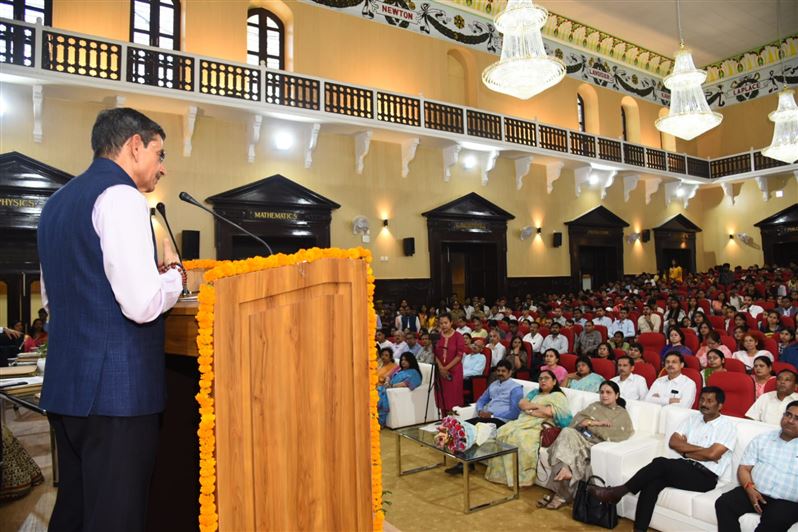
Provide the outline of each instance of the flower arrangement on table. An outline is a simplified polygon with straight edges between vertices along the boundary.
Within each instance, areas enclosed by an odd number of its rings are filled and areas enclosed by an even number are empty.
[[[367,279],[366,302],[369,313],[368,331],[376,331],[376,316],[373,305],[374,277],[371,266],[372,256],[369,250],[360,247],[346,250],[335,248],[324,249],[314,248],[300,251],[292,255],[278,254],[267,257],[256,257],[239,261],[194,260],[184,262],[185,270],[206,269],[198,297],[199,307],[197,315],[198,329],[197,343],[199,355],[198,360],[200,376],[199,392],[195,397],[199,405],[200,423],[197,431],[200,447],[200,502],[199,525],[201,532],[212,532],[218,530],[218,516],[215,503],[216,481],[215,438],[215,413],[213,393],[213,339],[215,292],[213,284],[214,280],[241,274],[329,258],[362,260],[367,263]],[[382,469],[380,449],[380,430],[377,407],[378,397],[376,390],[377,376],[377,358],[374,352],[369,358],[371,463],[373,524],[375,531],[382,531],[384,516],[382,482]]]
[[[464,452],[474,445],[476,438],[476,427],[470,423],[460,420],[453,416],[446,416],[438,427],[438,432],[434,438],[435,445],[440,449],[453,453],[460,453]]]

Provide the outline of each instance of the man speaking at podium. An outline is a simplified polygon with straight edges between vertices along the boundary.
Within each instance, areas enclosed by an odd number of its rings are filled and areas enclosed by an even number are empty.
[[[133,109],[121,108],[101,111],[90,134],[94,158],[90,168],[57,191],[44,206],[38,231],[38,247],[41,264],[43,301],[50,311],[48,363],[40,402],[55,432],[59,459],[59,490],[49,527],[50,531],[138,531],[144,529],[148,489],[154,465],[159,429],[159,417],[165,406],[165,370],[163,313],[174,305],[182,289],[182,274],[174,248],[164,240],[164,265],[159,269],[148,205],[143,193],[152,192],[166,171],[163,165],[165,132],[157,123]]]

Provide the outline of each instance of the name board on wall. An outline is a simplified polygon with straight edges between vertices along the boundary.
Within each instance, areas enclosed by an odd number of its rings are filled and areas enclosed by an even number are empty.
[[[16,196],[0,196],[0,207],[15,209],[32,208],[40,207],[42,202],[36,199],[27,198]]]

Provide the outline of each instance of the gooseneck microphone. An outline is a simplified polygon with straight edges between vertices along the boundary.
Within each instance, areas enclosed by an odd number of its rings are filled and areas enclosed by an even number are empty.
[[[180,266],[185,271],[183,264],[182,257],[179,249],[176,243],[176,240],[172,231],[166,215],[166,208],[164,203],[160,202],[156,205],[156,209],[160,214],[165,224],[170,237],[174,246],[175,251],[177,255]],[[186,285],[184,283],[183,288],[181,296],[186,296],[191,295]]]
[[[178,262],[182,265],[182,256],[176,242],[174,235],[172,231],[166,215],[166,208],[164,203],[160,202],[156,205],[156,209],[160,214],[165,223],[168,232],[174,246],[174,248],[178,256]]]
[[[266,242],[256,235],[230,220],[212,210],[207,208],[185,191],[179,192],[179,199],[200,208],[214,216],[216,218],[230,225],[264,245],[270,256],[274,253],[271,248]]]

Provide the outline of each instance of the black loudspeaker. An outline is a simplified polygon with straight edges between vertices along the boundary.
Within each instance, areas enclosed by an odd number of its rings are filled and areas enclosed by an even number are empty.
[[[405,256],[413,256],[415,252],[415,238],[411,237],[403,238],[403,250]]]
[[[562,244],[562,233],[560,232],[554,232],[553,235],[553,247],[560,247]]]
[[[183,230],[181,233],[181,255],[183,260],[199,259],[200,232],[195,230]]]
[[[643,243],[646,243],[650,241],[651,237],[651,231],[648,229],[644,229],[642,232],[641,239]]]

